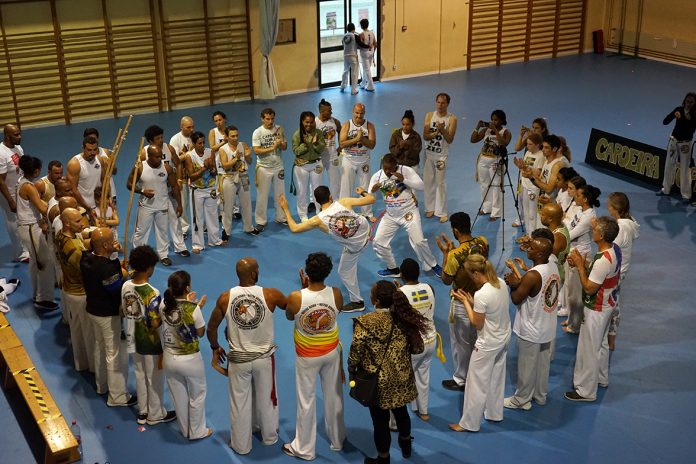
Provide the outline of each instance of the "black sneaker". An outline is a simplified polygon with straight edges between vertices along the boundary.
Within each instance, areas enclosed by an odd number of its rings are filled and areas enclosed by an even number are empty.
[[[361,301],[357,302],[351,302],[343,306],[342,311],[347,313],[352,312],[357,312],[364,311],[365,308],[364,301]]]
[[[107,399],[107,406],[110,407],[128,407],[136,405],[138,400],[136,395],[132,395],[126,403],[110,403]]]
[[[175,411],[168,411],[166,415],[161,419],[157,420],[153,420],[147,419],[146,421],[147,425],[153,426],[161,423],[165,423],[170,422],[176,419],[177,416]]]
[[[574,390],[572,391],[566,392],[564,395],[565,399],[572,401],[583,402],[591,402],[595,401],[595,400],[587,398],[581,396]]]
[[[460,385],[455,381],[452,379],[442,380],[442,386],[446,389],[452,391],[464,391],[465,389],[465,385]]]
[[[36,301],[33,306],[37,309],[45,311],[52,311],[56,310],[60,307],[57,303],[50,301]]]
[[[260,233],[260,231],[256,229],[252,229],[251,231],[245,231],[244,233],[248,235],[255,236],[259,235]]]
[[[167,257],[166,258],[162,258],[160,261],[162,265],[167,267],[172,265],[172,261]]]
[[[227,233],[223,230],[221,234],[221,240],[227,242],[229,239],[229,237]]]
[[[137,417],[137,424],[141,425],[145,425],[147,422],[147,414],[138,414]]]
[[[190,256],[190,252],[188,250],[184,250],[176,253],[183,257],[188,257]]]
[[[264,224],[257,224],[255,227],[254,231],[258,232],[257,233],[257,235],[261,233],[265,230],[266,225]]]
[[[242,218],[242,214],[238,212],[234,213],[233,214],[233,218],[238,220]]]

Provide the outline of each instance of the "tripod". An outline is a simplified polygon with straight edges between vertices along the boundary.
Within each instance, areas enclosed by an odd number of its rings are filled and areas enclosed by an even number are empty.
[[[509,173],[508,164],[508,154],[507,154],[497,156],[496,167],[495,173],[488,184],[484,197],[479,207],[475,218],[472,224],[472,230],[481,213],[483,205],[492,186],[497,189],[499,189],[502,197],[501,215],[502,223],[502,251],[505,251],[505,186],[509,185],[512,196],[519,223],[522,224],[522,221],[519,210],[519,199],[515,192]],[[507,184],[504,184],[503,177],[503,170],[507,179]],[[498,181],[498,185],[493,186],[493,184],[497,177]],[[517,154],[513,152],[509,154]]]

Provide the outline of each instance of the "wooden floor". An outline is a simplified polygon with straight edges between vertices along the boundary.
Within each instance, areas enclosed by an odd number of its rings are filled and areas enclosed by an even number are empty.
[[[588,55],[382,83],[374,92],[352,97],[334,89],[282,97],[272,102],[247,102],[136,117],[119,161],[118,184],[122,224],[126,208],[125,180],[143,130],[152,123],[164,127],[167,138],[178,131],[178,118],[187,113],[207,135],[214,109],[223,109],[248,144],[262,108],[272,105],[289,135],[297,129],[301,110],[315,110],[321,97],[333,102],[334,116],[346,121],[353,103],[359,100],[367,105],[367,118],[375,124],[378,140],[371,167],[376,171],[380,154],[385,153],[392,128],[398,127],[404,110],[413,109],[419,122],[434,106],[434,95],[442,90],[453,96],[450,110],[460,117],[448,172],[450,212],[461,210],[473,214],[480,203],[474,177],[477,147],[467,140],[476,120],[487,119],[494,108],[505,109],[513,135],[536,116],[546,117],[552,132],[566,136],[573,151],[573,165],[593,184],[602,189],[600,213],[606,214],[606,195],[613,191],[625,191],[631,199],[633,214],[641,225],[641,236],[634,246],[631,272],[622,289],[622,322],[613,359],[609,388],[601,391],[595,404],[576,404],[562,399],[563,392],[570,390],[577,338],[558,332],[556,356],[552,364],[548,405],[528,411],[506,411],[503,423],[484,423],[478,434],[454,434],[446,428],[461,415],[462,395],[443,390],[439,383],[451,373],[450,355],[445,366],[434,358],[431,372],[430,423],[413,418],[414,463],[510,462],[615,463],[695,462],[696,449],[694,417],[696,412],[696,330],[694,274],[696,259],[696,216],[694,207],[684,207],[675,199],[655,197],[653,192],[594,170],[582,162],[592,126],[655,146],[665,146],[671,127],[661,126],[663,117],[681,102],[685,93],[696,89],[696,70],[662,63]],[[291,325],[279,314],[276,325],[280,418],[280,441],[266,448],[257,439],[249,456],[237,456],[226,446],[230,428],[226,379],[208,369],[207,423],[216,430],[214,438],[189,444],[178,433],[176,422],[138,430],[133,409],[107,407],[94,390],[92,377],[73,372],[67,328],[59,323],[59,314],[40,316],[33,310],[27,266],[9,264],[9,245],[3,228],[0,239],[0,276],[22,278],[23,284],[10,299],[13,310],[7,315],[67,419],[76,418],[81,425],[85,462],[290,462],[279,447],[294,436],[295,419],[294,354]],[[183,267],[193,275],[193,288],[212,299],[235,282],[232,263],[243,256],[252,255],[260,261],[260,284],[288,292],[298,288],[297,271],[309,251],[326,250],[337,260],[340,251],[330,239],[317,232],[295,237],[286,229],[273,223],[256,239],[243,234],[237,223],[230,246],[186,259],[174,255],[172,269],[157,268],[152,283],[163,289],[169,272]],[[103,134],[103,145],[110,146],[123,120],[102,121],[24,131],[24,152],[49,160],[64,159],[80,150],[82,129],[95,125]],[[331,452],[322,426],[318,427],[317,462],[357,463],[375,454],[369,414],[345,394],[348,440],[342,453]],[[0,438],[0,463],[25,463],[41,457],[32,454],[34,439],[26,426],[20,429],[15,418],[25,421],[15,405],[8,410],[6,394],[0,394],[0,416],[4,428]],[[480,220],[474,230],[491,240],[493,262],[502,273],[504,258],[521,254],[513,248],[514,230],[509,226],[515,213],[509,195],[506,201],[507,226]],[[434,285],[437,294],[436,325],[449,346],[446,288],[429,274],[422,279]],[[381,265],[371,249],[361,256],[359,271],[362,292],[367,292]],[[506,394],[512,393],[516,374],[516,345],[512,343],[508,356]],[[398,261],[412,254],[405,234],[399,233],[392,244]],[[451,228],[428,219],[423,226],[435,252],[434,236]],[[350,342],[350,315],[340,318],[340,335],[346,349]],[[392,462],[402,462],[397,447],[392,448]],[[211,357],[205,341],[201,344],[206,363]],[[335,272],[328,282],[341,285]],[[133,369],[128,382],[134,392]],[[206,319],[213,307],[210,303],[204,312]],[[285,156],[289,173],[290,151]]]

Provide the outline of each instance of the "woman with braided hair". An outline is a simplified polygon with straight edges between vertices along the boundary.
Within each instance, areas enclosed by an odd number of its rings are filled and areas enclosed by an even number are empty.
[[[354,319],[354,332],[348,360],[348,369],[351,380],[359,368],[368,373],[378,373],[378,405],[369,407],[373,423],[375,444],[378,452],[377,458],[366,457],[364,463],[369,464],[377,463],[382,464],[390,462],[389,451],[391,440],[389,425],[390,411],[394,415],[399,433],[398,441],[403,457],[408,458],[411,454],[411,421],[406,406],[418,396],[410,355],[420,353],[424,350],[423,337],[428,331],[428,320],[413,308],[404,293],[400,292],[393,282],[382,280],[374,284],[371,290],[371,301],[375,308],[373,312]]]

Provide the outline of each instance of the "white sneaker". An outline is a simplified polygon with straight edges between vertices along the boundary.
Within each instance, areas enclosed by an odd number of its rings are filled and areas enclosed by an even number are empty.
[[[558,308],[557,315],[559,317],[567,317],[569,314],[569,309],[567,308],[560,308],[559,310]]]
[[[504,407],[510,409],[521,409],[527,411],[531,409],[532,407],[531,402],[528,402],[522,405],[519,405],[512,401],[514,397],[508,397],[504,399]]]

